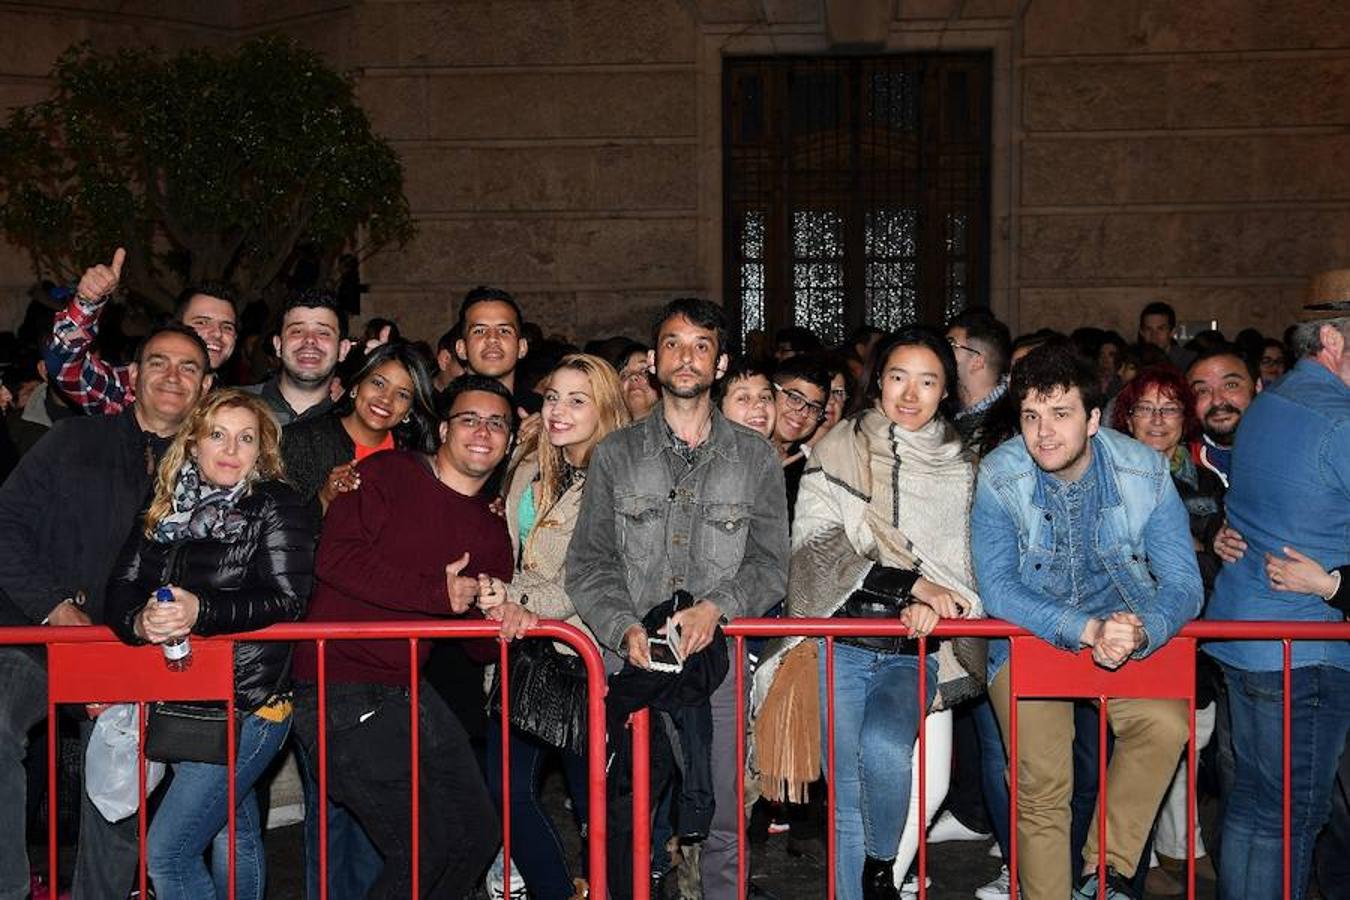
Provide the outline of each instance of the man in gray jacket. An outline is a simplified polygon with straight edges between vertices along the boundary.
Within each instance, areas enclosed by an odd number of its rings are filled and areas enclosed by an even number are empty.
[[[640,668],[650,668],[649,639],[640,621],[645,613],[683,588],[699,601],[673,618],[684,655],[700,651],[712,641],[719,625],[733,618],[760,616],[785,596],[789,550],[785,486],[780,460],[764,438],[725,419],[710,400],[710,387],[725,370],[725,320],[721,308],[703,299],[677,299],[666,306],[658,320],[648,361],[663,389],[661,407],[643,421],[608,436],[594,451],[567,562],[567,591],[582,618],[604,646]],[[713,718],[713,788],[719,801],[700,861],[704,898],[730,900],[736,897],[738,839],[735,800],[736,758],[735,677],[727,677],[711,698]]]

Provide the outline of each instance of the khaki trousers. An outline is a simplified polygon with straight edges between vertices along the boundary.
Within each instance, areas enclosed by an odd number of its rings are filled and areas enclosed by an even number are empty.
[[[1069,867],[1070,801],[1073,791],[1072,749],[1074,729],[1072,700],[1021,700],[1018,707],[1018,882],[1025,900],[1063,900],[1070,896],[1079,871]],[[1116,739],[1107,774],[1107,863],[1126,877],[1133,873],[1189,733],[1185,701],[1120,699],[1108,702],[1108,718]],[[1006,665],[989,686],[991,698],[1007,747],[1010,751],[1010,670]],[[1084,851],[1084,863],[1097,866],[1099,825],[1094,814]]]

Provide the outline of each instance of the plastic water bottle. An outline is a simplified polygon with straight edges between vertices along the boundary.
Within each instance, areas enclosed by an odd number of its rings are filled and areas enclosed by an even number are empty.
[[[172,671],[183,671],[191,667],[191,648],[189,638],[185,636],[164,642],[162,646],[166,667]],[[166,585],[155,590],[155,600],[161,603],[173,602],[173,593]]]

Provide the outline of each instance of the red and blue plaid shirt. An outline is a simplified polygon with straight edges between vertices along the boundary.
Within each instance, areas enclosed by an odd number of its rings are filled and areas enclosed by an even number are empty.
[[[134,399],[134,389],[129,365],[112,365],[91,351],[98,329],[98,322],[106,302],[102,300],[93,302],[77,297],[55,316],[52,337],[44,353],[44,359],[50,376],[58,388],[87,415],[118,414],[131,405]]]

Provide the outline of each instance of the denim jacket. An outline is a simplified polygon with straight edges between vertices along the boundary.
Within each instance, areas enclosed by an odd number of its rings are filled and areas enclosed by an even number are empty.
[[[709,438],[699,449],[694,465],[688,467],[677,456],[659,406],[643,421],[608,435],[594,450],[566,563],[566,592],[601,644],[619,651],[625,631],[679,588],[715,603],[726,618],[761,615],[785,597],[789,554],[786,496],[782,466],[772,447],[758,434],[730,422],[714,409]]]
[[[1246,540],[1248,548],[1240,561],[1222,566],[1206,615],[1208,619],[1342,621],[1345,615],[1315,595],[1273,591],[1265,574],[1265,553],[1281,555],[1283,546],[1295,548],[1329,569],[1350,564],[1350,389],[1335,375],[1313,360],[1301,360],[1289,374],[1257,396],[1243,416],[1235,437],[1227,505],[1229,522]],[[1250,671],[1276,671],[1283,667],[1283,651],[1280,642],[1211,642],[1205,650],[1224,664]],[[1350,670],[1350,646],[1344,641],[1296,641],[1292,649],[1293,666],[1326,665]]]
[[[1074,573],[1087,570],[1088,559],[1056,559],[1055,535],[1046,479],[1019,437],[1008,441],[982,460],[972,515],[972,547],[976,577],[988,614],[1026,628],[1057,647],[1077,651],[1081,634],[1091,618],[1104,618],[1117,611],[1131,611],[1143,621],[1148,643],[1135,656],[1144,656],[1160,647],[1201,610],[1203,591],[1184,507],[1161,454],[1117,432],[1103,428],[1091,440],[1094,460],[1084,478],[1098,478],[1095,529],[1073,545],[1076,552],[1096,554],[1094,569],[1107,573],[1107,589],[1079,594]],[[991,680],[1009,658],[1007,641],[991,642],[989,675]]]

